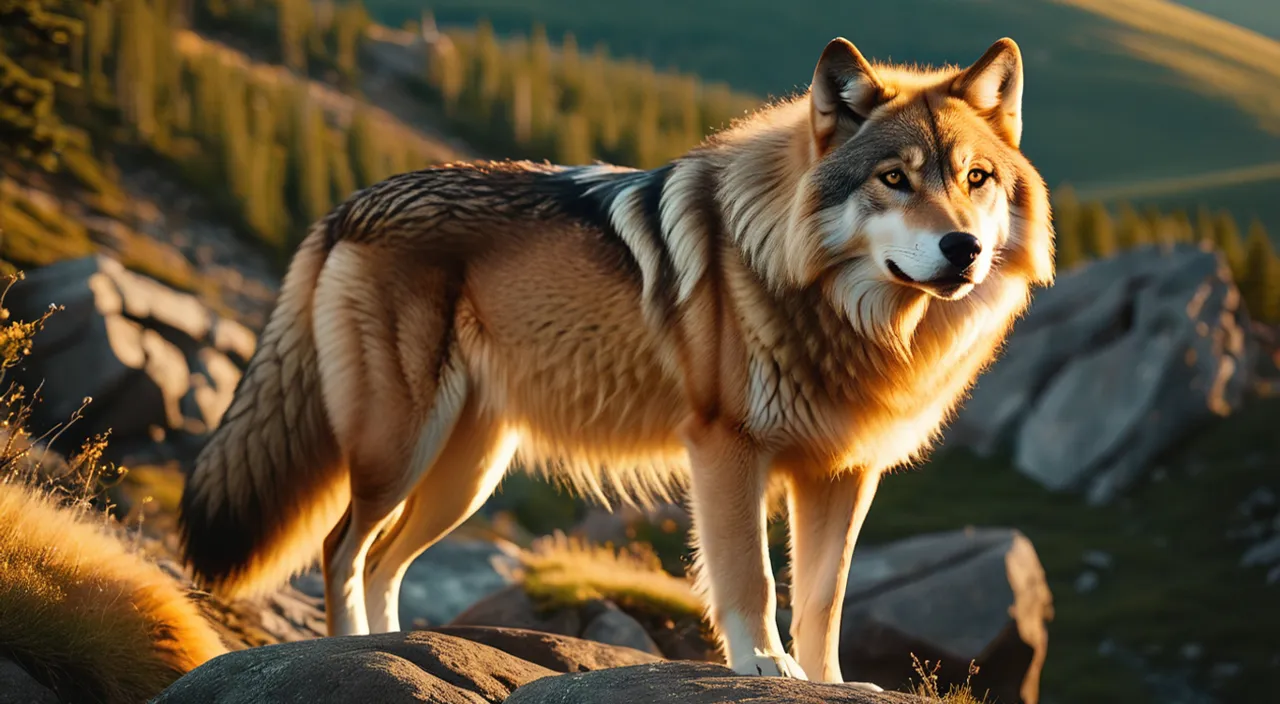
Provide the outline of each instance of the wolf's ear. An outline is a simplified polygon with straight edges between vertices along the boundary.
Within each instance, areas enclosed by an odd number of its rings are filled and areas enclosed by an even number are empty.
[[[978,61],[958,75],[954,80],[951,87],[952,94],[966,101],[985,115],[996,131],[1014,147],[1019,147],[1022,130],[1023,64],[1018,45],[1012,39],[1002,38],[993,44]]]
[[[819,60],[812,80],[810,96],[810,111],[812,134],[817,155],[825,154],[828,150],[854,134],[875,107],[885,99],[884,86],[872,67],[854,45],[841,36],[829,42]]]

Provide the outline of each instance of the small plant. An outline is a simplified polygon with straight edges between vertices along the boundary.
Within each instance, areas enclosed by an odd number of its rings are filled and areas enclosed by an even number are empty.
[[[941,667],[941,662],[931,663],[927,660],[922,663],[913,652],[912,657],[914,670],[921,679],[912,686],[912,693],[931,702],[941,702],[945,704],[986,704],[986,695],[980,699],[974,694],[971,685],[971,677],[978,673],[979,669],[975,662],[971,661],[966,679],[963,685],[951,685],[945,692],[941,691],[938,679],[938,672]]]

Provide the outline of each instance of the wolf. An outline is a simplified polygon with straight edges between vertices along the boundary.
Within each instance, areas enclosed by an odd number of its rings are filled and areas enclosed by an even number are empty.
[[[1017,43],[1001,38],[970,66],[915,67],[869,62],[848,39],[836,37],[822,51],[808,88],[739,119],[672,162],[652,169],[500,161],[452,163],[394,176],[358,192],[313,225],[291,260],[279,297],[225,415],[200,452],[181,499],[180,532],[185,558],[199,584],[232,596],[261,594],[322,555],[329,634],[398,631],[398,591],[409,562],[477,511],[514,462],[549,473],[595,499],[643,504],[687,492],[692,514],[695,583],[729,666],[739,673],[841,682],[838,624],[853,548],[883,474],[921,459],[981,371],[993,360],[1036,287],[1052,284],[1054,243],[1047,187],[1021,149],[1023,64]],[[792,649],[785,649],[775,617],[777,593],[765,541],[771,498],[786,503],[793,581]]]

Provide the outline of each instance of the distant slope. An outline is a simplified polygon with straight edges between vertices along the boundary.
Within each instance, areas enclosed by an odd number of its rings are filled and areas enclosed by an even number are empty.
[[[582,47],[604,41],[615,55],[633,55],[762,94],[784,94],[807,84],[818,54],[832,35],[845,35],[873,58],[917,62],[971,63],[997,37],[1012,36],[1023,46],[1027,63],[1026,150],[1052,184],[1070,181],[1082,189],[1173,178],[1191,179],[1221,171],[1248,169],[1276,160],[1280,146],[1280,42],[1164,0],[989,0],[982,2],[931,0],[877,4],[791,0],[782,12],[773,0],[740,0],[731,7],[711,0],[649,0],[643,3],[601,3],[590,0],[434,0],[429,4],[440,24],[468,23],[487,16],[500,32],[523,32],[535,22],[543,22],[553,38],[571,30]],[[1280,225],[1280,180],[1263,180],[1221,188],[1211,178],[1205,186],[1147,200],[1165,207],[1198,203],[1231,208],[1240,217],[1262,216],[1271,225]],[[367,0],[376,18],[397,25],[421,12],[417,0]],[[1232,7],[1249,9],[1245,0],[1233,0]]]

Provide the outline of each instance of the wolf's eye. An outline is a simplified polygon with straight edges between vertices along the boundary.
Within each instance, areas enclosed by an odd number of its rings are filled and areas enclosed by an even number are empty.
[[[897,190],[910,191],[910,184],[905,174],[899,169],[895,169],[885,173],[880,176],[880,180],[886,185],[891,188]]]
[[[990,172],[977,168],[969,170],[967,179],[971,188],[978,188],[985,184],[991,175]]]

